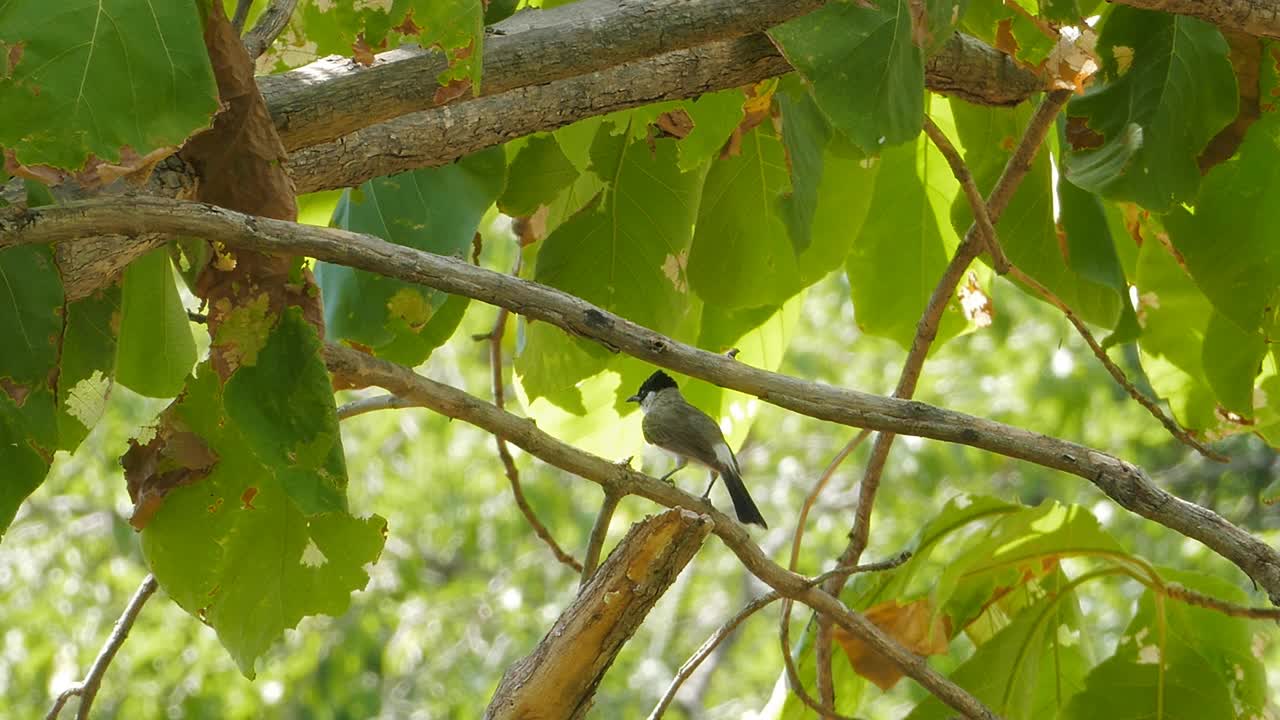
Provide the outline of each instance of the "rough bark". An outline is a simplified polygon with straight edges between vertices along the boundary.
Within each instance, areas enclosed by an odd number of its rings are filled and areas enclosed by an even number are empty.
[[[631,62],[604,70],[412,113],[356,130],[342,138],[295,150],[288,161],[290,171],[300,192],[355,186],[371,178],[451,162],[463,156],[533,132],[552,130],[585,118],[660,101],[695,97],[703,93],[745,85],[792,71],[790,66],[764,34],[756,34]],[[970,37],[957,33],[926,65],[926,82],[931,89],[984,105],[1015,105],[1041,89],[1041,80],[1007,56]]]
[[[616,656],[703,543],[713,526],[709,516],[674,508],[635,524],[530,655],[512,665],[503,677],[484,716],[493,720],[550,718],[580,718],[589,710],[596,688]]]

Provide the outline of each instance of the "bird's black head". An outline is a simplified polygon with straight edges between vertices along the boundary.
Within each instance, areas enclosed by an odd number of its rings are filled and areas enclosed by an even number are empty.
[[[628,398],[627,402],[640,402],[651,393],[655,393],[661,390],[671,388],[676,388],[678,384],[668,375],[662,371],[656,371],[642,384],[636,394]]]

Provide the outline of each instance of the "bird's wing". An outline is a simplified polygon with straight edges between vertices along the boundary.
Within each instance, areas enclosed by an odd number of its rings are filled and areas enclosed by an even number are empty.
[[[646,441],[673,453],[712,468],[727,466],[737,472],[736,459],[728,447],[718,426],[713,419],[695,407],[686,403],[684,408],[686,429],[691,428],[694,432],[672,432],[668,423],[662,422],[652,413],[646,415],[642,423],[642,430]],[[706,448],[690,442],[690,438],[699,436],[715,438],[717,442],[712,448]]]

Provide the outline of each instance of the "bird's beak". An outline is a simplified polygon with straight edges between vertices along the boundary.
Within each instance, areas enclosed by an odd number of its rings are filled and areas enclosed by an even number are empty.
[[[637,394],[631,396],[627,398],[626,402],[639,402],[641,397]]]

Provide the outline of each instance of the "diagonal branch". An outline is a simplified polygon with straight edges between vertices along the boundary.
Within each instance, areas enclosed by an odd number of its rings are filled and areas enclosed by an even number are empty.
[[[639,495],[668,507],[689,509],[711,519],[713,531],[751,572],[780,594],[806,604],[862,640],[943,701],[969,718],[996,718],[994,714],[969,693],[932,668],[924,659],[907,650],[860,614],[853,612],[836,598],[809,584],[807,579],[774,563],[751,539],[746,529],[702,499],[634,470],[626,464],[613,463],[573,447],[538,429],[534,422],[512,415],[453,387],[420,376],[408,369],[336,344],[327,344],[323,351],[326,364],[333,374],[381,387],[398,396],[409,398],[447,417],[459,419],[503,437],[541,460],[600,485],[607,493]]]
[[[243,38],[243,43],[251,59],[255,59],[262,55],[281,33],[287,25],[299,0],[270,0],[268,7],[261,14],[253,27]],[[242,27],[243,23],[235,27]]]
[[[562,291],[474,266],[459,260],[389,243],[373,236],[246,215],[210,205],[151,197],[122,197],[33,208],[0,210],[0,248],[29,243],[44,243],[110,235],[113,241],[127,246],[133,236],[154,233],[201,237],[227,245],[310,257],[353,267],[494,304],[660,366],[757,397],[772,404],[816,418],[859,428],[918,436],[967,445],[1066,472],[1088,480],[1123,507],[1199,541],[1239,566],[1280,605],[1280,552],[1206,508],[1181,499],[1156,486],[1141,468],[1098,450],[1012,426],[924,404],[811,382],[763,370],[677,341],[629,321]]]
[[[56,699],[54,704],[46,715],[44,720],[54,720],[60,713],[62,708],[72,696],[80,696],[81,700],[77,715],[77,720],[87,720],[93,703],[107,669],[127,637],[136,619],[145,604],[158,587],[155,576],[148,573],[117,620],[108,639],[83,680],[62,691]]]
[[[549,548],[558,561],[579,573],[583,573],[583,565],[569,553],[562,549],[549,530],[539,519],[524,494],[517,467],[503,437],[495,434],[495,443],[517,506],[535,533]],[[500,308],[494,326],[489,334],[480,338],[488,340],[494,403],[499,409],[505,409],[505,392],[502,372],[503,364],[502,344],[509,312],[507,308]],[[513,274],[519,274],[519,260]]]

